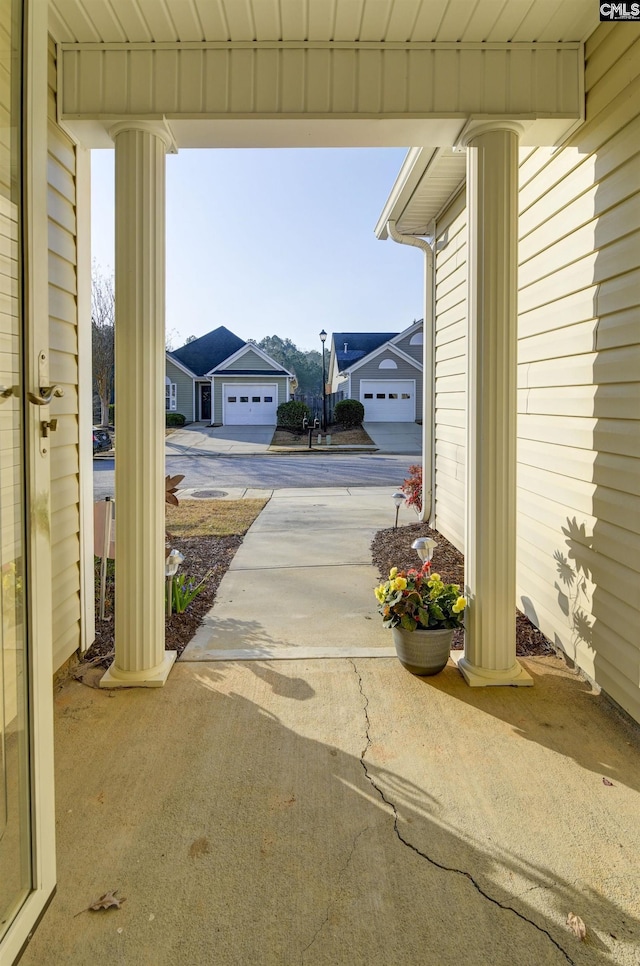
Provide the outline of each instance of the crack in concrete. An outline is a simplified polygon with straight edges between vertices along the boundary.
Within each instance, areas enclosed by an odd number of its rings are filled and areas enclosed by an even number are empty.
[[[453,873],[466,878],[480,895],[494,905],[503,910],[510,912],[543,934],[564,957],[571,966],[576,966],[575,962],[564,948],[556,941],[548,930],[523,914],[513,907],[502,902],[489,895],[468,871],[445,865],[422,851],[402,836],[399,826],[399,813],[395,804],[387,798],[383,790],[376,782],[370,773],[366,762],[365,757],[371,745],[370,728],[371,724],[368,711],[369,700],[364,691],[362,678],[353,659],[349,659],[357,678],[360,692],[364,702],[363,708],[366,724],[365,733],[366,743],[360,757],[360,762],[367,780],[376,792],[383,803],[392,809],[394,818],[393,826],[396,837],[407,848],[424,859],[431,865],[443,871]]]
[[[326,914],[323,920],[319,925],[311,940],[301,951],[301,964],[304,964],[304,958],[309,949],[313,946],[329,921],[331,907],[334,899],[330,898],[327,904]],[[360,830],[354,838],[347,858],[341,869],[338,870],[337,875],[338,880],[342,877],[349,867],[356,849],[357,843],[362,835],[374,827],[369,825]]]

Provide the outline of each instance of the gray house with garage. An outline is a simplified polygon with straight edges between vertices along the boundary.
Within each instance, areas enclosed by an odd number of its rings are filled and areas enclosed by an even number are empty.
[[[423,413],[422,382],[423,360],[423,323],[421,319],[399,333],[365,333],[343,332],[333,334],[329,363],[329,382],[334,399],[347,398],[358,399],[365,406],[365,422],[421,422]]]
[[[223,325],[177,350],[166,353],[165,406],[167,412],[182,413],[188,422],[200,421],[216,425],[276,425],[278,404],[290,400],[292,382],[295,377],[252,342],[242,340]]]

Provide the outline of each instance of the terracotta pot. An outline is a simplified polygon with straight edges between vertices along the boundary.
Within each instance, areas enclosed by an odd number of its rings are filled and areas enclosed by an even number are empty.
[[[401,627],[392,627],[392,634],[398,658],[405,668],[414,674],[424,676],[437,674],[445,667],[449,658],[454,633],[453,629],[417,629],[413,631],[409,631]]]

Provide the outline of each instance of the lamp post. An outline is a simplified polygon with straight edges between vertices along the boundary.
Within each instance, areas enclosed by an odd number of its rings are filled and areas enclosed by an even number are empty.
[[[322,413],[323,417],[322,422],[322,428],[325,433],[327,428],[326,405],[326,394],[325,371],[325,355],[324,348],[327,335],[326,331],[323,329],[319,334],[322,347]]]

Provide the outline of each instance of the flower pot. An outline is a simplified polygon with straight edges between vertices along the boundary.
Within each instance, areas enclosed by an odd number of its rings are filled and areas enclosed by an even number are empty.
[[[391,629],[398,659],[407,670],[416,675],[424,676],[437,674],[445,667],[449,658],[453,636],[453,629],[418,629],[410,631],[398,626]]]

